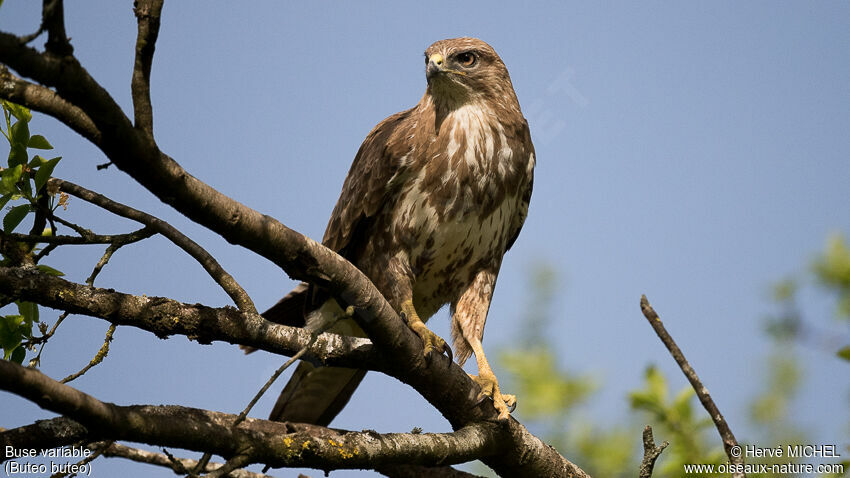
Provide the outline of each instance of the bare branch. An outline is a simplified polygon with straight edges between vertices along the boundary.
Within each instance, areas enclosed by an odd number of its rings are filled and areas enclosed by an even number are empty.
[[[43,0],[43,15],[42,26],[48,33],[48,39],[45,45],[45,49],[50,53],[58,56],[73,55],[73,49],[65,32],[63,4],[63,0]]]
[[[87,285],[92,286],[96,278],[117,250],[130,243],[119,240],[111,243],[96,264],[88,278],[84,281]],[[147,230],[150,228],[147,227],[142,230]]]
[[[99,145],[101,141],[101,133],[86,113],[60,96],[52,90],[46,87],[25,81],[12,74],[5,65],[0,65],[0,97],[29,108],[49,115],[59,120],[95,145]]]
[[[31,234],[7,233],[0,232],[0,240],[8,240],[27,243],[39,243],[63,245],[84,245],[121,243],[126,244],[139,241],[150,237],[156,233],[151,227],[146,227],[130,233],[114,235],[109,235],[87,234],[84,236],[69,236],[65,235],[51,236],[47,236]]]
[[[103,450],[102,455],[106,457],[116,457],[125,458],[133,461],[160,466],[174,469],[173,465],[169,458],[164,454],[152,452],[114,443]],[[234,478],[271,478],[270,476],[260,473],[256,473],[245,470],[234,470],[230,472],[230,476]],[[180,463],[184,470],[193,469],[199,463],[195,460],[184,458],[174,458]],[[212,471],[220,468],[223,464],[211,463],[202,471]]]
[[[669,442],[665,441],[659,446],[656,446],[654,441],[653,434],[651,427],[647,425],[642,434],[642,438],[644,453],[639,469],[639,478],[650,478],[652,475],[655,463],[657,459],[665,448],[669,446]]]
[[[468,426],[451,433],[401,433],[349,432],[308,425],[280,423],[247,418],[239,427],[232,427],[236,415],[175,406],[120,406],[102,402],[91,396],[55,381],[38,371],[0,360],[0,388],[26,398],[47,409],[69,417],[83,425],[90,433],[89,439],[104,440],[127,440],[200,451],[209,450],[224,457],[244,456],[233,463],[238,467],[253,463],[266,463],[276,467],[315,467],[325,469],[347,469],[399,464],[433,465],[459,463],[496,454],[507,442],[502,440],[505,430],[497,425],[482,423]],[[0,432],[5,443],[7,432]],[[20,439],[20,433],[13,434]]]
[[[91,462],[101,456],[105,448],[111,444],[111,442],[102,442],[94,446],[88,448],[94,452],[75,463],[72,469],[80,469],[81,466]],[[77,475],[75,473],[63,470],[52,474],[49,478],[63,478],[67,476],[73,477]]]
[[[5,446],[11,446],[18,449],[41,448],[56,448],[70,444],[88,440],[91,438],[89,430],[77,421],[64,417],[60,417],[47,420],[39,420],[32,424],[12,429],[0,430],[0,445],[5,451]],[[7,455],[4,453],[0,455],[0,462],[8,459]]]
[[[223,466],[208,473],[204,478],[221,478],[225,476],[229,476],[230,471],[241,468],[252,463],[249,455],[240,454],[229,459]]]
[[[137,0],[134,10],[138,23],[138,32],[135,50],[136,54],[131,86],[135,117],[135,127],[143,131],[153,142],[153,115],[150,96],[150,77],[152,62],[160,25],[160,17],[164,0]]]
[[[65,33],[63,6],[62,0],[43,0],[42,15],[42,19],[39,27],[37,31],[31,34],[20,37],[19,40],[21,44],[26,44],[32,41],[42,34],[44,31],[48,31],[48,40],[45,45],[46,49],[53,54],[61,56],[73,54],[73,50]]]
[[[67,383],[78,378],[87,372],[87,371],[101,363],[108,354],[111,341],[116,328],[115,324],[112,324],[107,331],[103,344],[97,353],[87,365],[77,372],[70,375],[62,379],[59,383]]]
[[[153,333],[159,337],[183,335],[202,343],[221,341],[248,346],[284,355],[293,355],[303,347],[308,346],[307,356],[324,364],[381,370],[383,361],[376,356],[369,340],[328,333],[321,334],[311,346],[312,335],[302,329],[275,324],[262,319],[259,315],[244,313],[230,307],[217,309],[199,305],[192,305],[160,297],[135,296],[100,288],[86,286],[41,273],[33,267],[11,268],[0,267],[0,293],[70,312],[100,318],[116,324],[136,327]]]
[[[737,447],[738,443],[723,416],[711,397],[707,389],[702,383],[693,368],[686,359],[681,350],[667,331],[660,318],[651,306],[645,295],[642,295],[640,302],[642,312],[662,342],[667,348],[695,391],[700,401],[712,419],[720,435],[727,455],[733,464],[743,464],[743,460],[739,453],[737,457],[731,452],[733,447]],[[743,472],[739,472],[732,476],[739,477],[746,476]]]
[[[430,467],[411,465],[393,465],[395,466],[380,467],[376,471],[390,478],[421,478],[425,477],[430,478],[483,478],[483,477],[455,469],[449,466]]]
[[[96,205],[112,213],[138,222],[161,234],[194,258],[234,301],[241,310],[251,313],[258,313],[250,297],[238,283],[206,250],[168,223],[156,217],[112,200],[100,194],[73,183],[56,178],[50,178],[49,185],[74,196]]]

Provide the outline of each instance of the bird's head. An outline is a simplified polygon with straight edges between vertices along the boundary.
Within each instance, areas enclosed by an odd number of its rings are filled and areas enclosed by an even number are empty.
[[[513,90],[507,68],[493,48],[485,42],[475,38],[456,38],[437,41],[425,50],[426,76],[428,83],[428,92],[438,101],[457,105],[473,100],[509,94],[513,97]]]

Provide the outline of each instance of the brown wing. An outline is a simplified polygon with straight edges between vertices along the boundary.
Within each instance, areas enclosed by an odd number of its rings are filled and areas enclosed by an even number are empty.
[[[528,182],[523,192],[519,210],[512,224],[512,231],[505,250],[509,250],[517,239],[527,216],[527,212],[532,194],[533,184],[533,167],[528,170]],[[523,127],[518,131],[516,136],[508,138],[508,141],[517,141],[521,147],[517,148],[523,155],[535,155],[534,147],[530,137],[527,121],[522,122]]]
[[[388,117],[376,126],[365,139],[357,153],[343,185],[342,192],[329,221],[323,240],[324,245],[350,259],[348,255],[357,241],[363,239],[363,232],[367,229],[371,219],[392,196],[394,186],[400,183],[394,180],[403,168],[403,157],[409,152],[410,146],[403,138],[399,131],[410,117],[413,108]]]
[[[323,244],[352,261],[351,252],[355,250],[358,242],[368,240],[368,229],[373,217],[392,196],[394,186],[400,182],[392,180],[402,171],[402,159],[411,146],[402,140],[403,136],[399,131],[410,117],[413,109],[391,115],[373,128],[362,144],[355,157],[343,185],[341,194],[330,218],[323,240]],[[303,282],[262,315],[268,320],[290,326],[303,326],[305,313],[317,308],[329,298],[327,292]]]

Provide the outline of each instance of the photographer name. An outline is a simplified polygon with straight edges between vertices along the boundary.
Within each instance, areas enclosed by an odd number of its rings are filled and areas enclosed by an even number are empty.
[[[744,457],[773,457],[806,458],[818,457],[827,458],[836,458],[842,456],[836,452],[837,449],[835,444],[826,444],[822,445],[790,445],[771,447],[761,447],[754,445],[748,445],[744,446]]]

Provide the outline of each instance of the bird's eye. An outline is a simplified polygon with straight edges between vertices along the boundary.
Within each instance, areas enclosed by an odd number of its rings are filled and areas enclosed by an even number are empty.
[[[473,53],[469,52],[465,52],[457,55],[456,59],[459,64],[464,67],[472,67],[476,63],[477,59]]]

